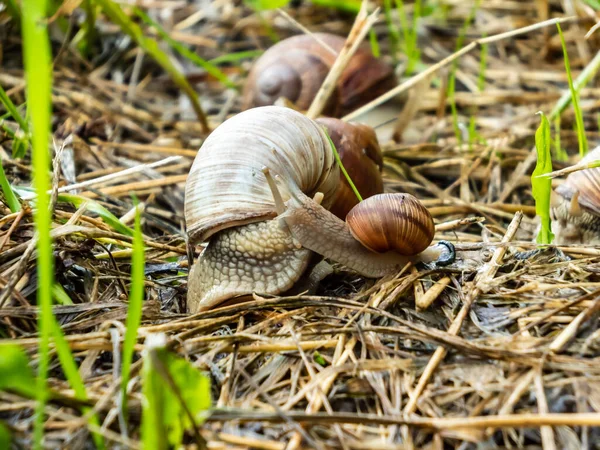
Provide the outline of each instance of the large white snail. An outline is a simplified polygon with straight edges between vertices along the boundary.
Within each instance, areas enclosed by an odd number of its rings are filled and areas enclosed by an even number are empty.
[[[245,111],[224,122],[206,139],[195,160],[186,184],[185,217],[190,243],[209,241],[206,248],[190,270],[188,285],[188,311],[193,312],[208,309],[229,298],[254,292],[274,294],[285,292],[297,282],[308,266],[313,252],[345,265],[367,277],[380,277],[401,269],[408,261],[433,260],[439,255],[438,251],[424,251],[433,239],[434,229],[432,217],[415,198],[407,194],[386,194],[373,196],[357,205],[351,212],[346,223],[327,210],[332,205],[340,181],[339,170],[326,135],[318,123],[291,109],[275,106],[266,106]],[[358,239],[370,240],[365,247]],[[384,244],[373,243],[384,236]]]
[[[553,231],[555,235],[554,243],[561,245],[581,244],[594,245],[600,245],[600,167],[577,171],[569,174],[564,183],[556,188],[552,198]],[[600,147],[598,147],[582,158],[581,163],[589,163],[600,159]]]

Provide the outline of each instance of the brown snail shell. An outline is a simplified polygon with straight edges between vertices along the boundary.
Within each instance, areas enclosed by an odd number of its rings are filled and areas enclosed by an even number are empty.
[[[407,256],[415,255],[426,249],[432,241],[435,234],[435,228],[432,216],[426,208],[413,195],[402,193],[388,193],[375,195],[361,202],[350,211],[346,219],[352,235],[366,247],[375,252],[382,253],[392,250]]]
[[[345,42],[345,38],[327,33],[315,33],[311,35],[297,35],[281,41],[270,48],[258,59],[250,71],[243,93],[243,109],[274,104],[281,96],[290,100],[301,110],[307,110]],[[322,114],[330,116],[341,116],[366,103],[392,88],[396,83],[393,68],[373,56],[368,47],[364,46],[357,50],[339,79],[336,88]],[[329,46],[335,53],[324,47],[315,37]]]
[[[383,160],[381,149],[374,131],[371,127],[365,125],[348,123],[336,118],[320,118],[315,121],[325,126],[339,154],[343,165],[362,197],[364,199],[383,192],[383,182],[382,178]],[[330,210],[334,214],[341,219],[345,219],[351,209],[358,203],[358,199],[348,183],[344,174],[340,172],[340,184],[337,190],[334,202]]]

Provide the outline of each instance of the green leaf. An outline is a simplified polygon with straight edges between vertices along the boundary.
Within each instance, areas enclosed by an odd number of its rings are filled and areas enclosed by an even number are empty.
[[[15,135],[12,145],[12,157],[15,159],[19,159],[24,157],[26,153],[29,146],[29,140],[25,138]]]
[[[63,193],[58,196],[59,201],[73,204],[76,208],[80,208],[85,203],[87,210],[97,214],[110,226],[117,231],[125,235],[130,236],[134,236],[134,231],[119,221],[120,220],[104,207],[100,204],[88,198],[72,194],[65,194]]]
[[[580,110],[578,99],[578,93],[574,86],[570,68],[569,58],[564,38],[560,24],[556,23],[561,41],[564,59],[565,68],[568,80],[569,87],[571,95],[571,99],[575,113],[580,156],[583,157],[588,151],[588,144],[585,132],[581,109]]]
[[[0,422],[0,448],[7,449],[11,448],[11,442],[12,440],[10,431],[8,427],[1,421]]]
[[[180,445],[185,431],[192,429],[192,422],[189,415],[197,426],[203,423],[211,406],[210,378],[187,361],[166,350],[164,343],[167,339],[162,335],[154,335],[146,341],[147,348],[144,354],[144,362],[142,376],[143,409],[142,414],[142,440],[145,448],[166,449],[165,436],[169,445],[174,446]],[[163,345],[153,345],[148,343],[152,340],[163,341]]]
[[[73,302],[67,293],[61,285],[57,283],[55,283],[52,290],[54,299],[56,300],[56,302],[62,305],[73,305]]]
[[[253,9],[259,11],[280,8],[286,6],[290,0],[245,0],[245,3]]]
[[[3,167],[1,159],[0,160],[0,187],[1,187],[8,206],[10,208],[11,212],[15,213],[21,210],[21,205],[6,176]]]
[[[313,355],[314,360],[320,365],[324,367],[327,367],[328,365],[327,361],[324,358],[318,351],[315,351]]]
[[[97,4],[101,6],[104,13],[108,16],[110,20],[119,26],[123,32],[127,34],[147,53],[170,75],[173,81],[188,97],[197,116],[205,131],[209,130],[208,124],[205,114],[200,105],[197,94],[187,80],[172,63],[168,56],[159,48],[158,43],[154,40],[145,36],[140,27],[129,18],[119,6],[111,0],[95,0]]]
[[[33,371],[29,364],[29,359],[23,348],[15,344],[9,343],[5,345],[0,345],[0,389],[5,390],[9,389],[16,392],[26,397],[33,398],[36,396],[35,379]]]
[[[540,217],[541,223],[541,227],[537,237],[537,242],[541,244],[551,244],[554,237],[551,229],[550,210],[550,206],[552,187],[552,180],[547,177],[539,177],[552,171],[550,125],[548,120],[544,114],[540,112],[541,118],[541,123],[536,132],[535,136],[535,140],[537,155],[537,162],[531,178],[532,186],[532,193],[535,200],[536,214]]]
[[[121,377],[121,395],[122,401],[121,406],[124,413],[126,412],[126,388],[129,381],[132,360],[139,327],[141,322],[144,293],[144,269],[145,263],[144,256],[144,243],[141,228],[141,219],[137,199],[134,198],[135,212],[135,222],[132,251],[131,286],[129,296],[129,302],[126,323],[126,332],[124,338]]]
[[[352,13],[358,13],[360,9],[361,5],[361,0],[311,0],[311,3],[315,5],[328,8],[332,8],[337,10]]]

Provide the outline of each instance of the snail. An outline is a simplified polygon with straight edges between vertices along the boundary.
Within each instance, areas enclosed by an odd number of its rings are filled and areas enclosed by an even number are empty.
[[[307,110],[322,84],[338,54],[345,44],[345,38],[327,33],[314,33],[310,35],[298,35],[283,40],[269,48],[256,62],[250,70],[243,94],[242,108],[247,109],[259,106],[273,105],[279,98],[284,97],[291,101],[301,110]],[[392,67],[373,56],[368,47],[359,47],[338,80],[336,88],[323,112],[327,116],[339,117],[365,104],[394,87],[397,82]]]
[[[245,111],[225,121],[204,142],[193,164],[186,184],[185,215],[189,243],[209,241],[198,260],[191,266],[188,281],[188,311],[195,312],[208,309],[229,298],[254,293],[278,294],[289,290],[300,278],[308,267],[314,252],[331,260],[341,263],[367,277],[380,277],[397,271],[410,261],[434,261],[440,252],[430,245],[434,230],[432,217],[415,198],[405,194],[374,196],[358,204],[350,214],[348,222],[344,222],[326,209],[332,205],[340,179],[339,172],[328,138],[318,123],[291,109],[275,106],[266,106]],[[368,243],[371,249],[385,252],[376,253],[356,240],[380,232],[386,221],[399,232],[396,239],[383,239],[381,244]],[[404,255],[393,250],[399,241],[401,245],[397,250],[409,250],[412,254]],[[407,239],[420,240],[414,246],[402,244]],[[367,217],[371,224],[361,225]]]
[[[342,163],[362,198],[367,198],[377,194],[383,193],[383,182],[381,173],[383,168],[383,156],[377,138],[373,129],[365,125],[348,123],[336,118],[320,118],[315,121],[326,127],[327,132],[331,138],[340,156]],[[343,220],[352,208],[358,203],[358,199],[344,175],[340,172],[340,180],[333,204],[329,210]]]
[[[555,234],[554,244],[562,245],[581,244],[594,245],[600,245],[600,168],[586,169],[570,173],[563,184],[559,185],[552,193],[552,227]],[[581,163],[586,164],[600,159],[600,147],[598,147],[582,158]]]

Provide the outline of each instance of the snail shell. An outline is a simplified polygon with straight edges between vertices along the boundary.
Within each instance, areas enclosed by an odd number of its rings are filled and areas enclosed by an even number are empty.
[[[577,202],[579,206],[586,208],[592,212],[600,215],[600,167],[582,170],[569,174],[565,182],[556,188],[556,192],[568,200],[572,200],[573,196],[578,194]],[[583,157],[580,164],[590,163],[594,161],[600,160],[600,146]]]
[[[348,123],[334,118],[320,118],[315,121],[325,126],[339,154],[343,165],[361,196],[364,199],[383,192],[383,182],[381,173],[383,168],[383,156],[377,138],[373,129],[365,125]],[[358,199],[347,181],[346,177],[340,172],[340,184],[333,204],[330,211],[341,219],[345,219],[350,210],[358,203]]]
[[[219,230],[275,217],[276,211],[272,193],[262,173],[262,167],[268,167],[276,174],[287,177],[309,196],[317,192],[325,194],[322,205],[327,208],[333,201],[339,178],[339,170],[326,135],[318,124],[292,109],[274,106],[267,106],[243,112],[227,120],[209,135],[196,156],[186,184],[185,216],[188,234],[191,242],[203,242]],[[290,195],[283,189],[282,195],[285,202]]]
[[[301,110],[307,110],[345,43],[345,38],[327,33],[315,33],[311,35],[297,35],[281,41],[270,48],[258,59],[250,71],[243,93],[243,109],[274,104],[281,96],[290,100]],[[392,88],[396,83],[393,68],[374,57],[367,47],[361,47],[356,52],[339,78],[336,88],[322,114],[336,117],[345,114],[377,97]],[[335,53],[324,47],[317,39],[328,45]]]
[[[553,222],[552,226],[555,237],[554,243],[561,245],[568,245],[579,244],[596,245],[600,244],[600,167],[596,168],[586,169],[570,173],[564,183],[556,188],[552,200],[552,206]],[[589,163],[600,159],[600,146],[582,158],[581,163]]]
[[[426,208],[411,194],[379,194],[371,197],[361,202],[350,211],[346,219],[352,235],[366,247],[375,252],[382,253],[389,251],[395,251],[406,256],[417,255],[430,245],[435,235],[435,228],[432,216]]]

